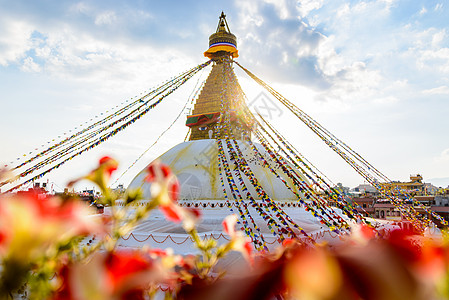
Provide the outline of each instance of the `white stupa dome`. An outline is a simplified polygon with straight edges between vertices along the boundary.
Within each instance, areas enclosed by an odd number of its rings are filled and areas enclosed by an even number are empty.
[[[216,140],[212,139],[198,140],[181,143],[166,152],[156,159],[169,166],[177,177],[180,184],[180,191],[179,200],[183,201],[210,200],[225,200],[218,167],[218,149]],[[298,201],[297,197],[285,185],[269,168],[262,166],[261,162],[255,160],[255,153],[248,142],[238,141],[237,142],[242,153],[259,182],[271,199],[278,201]],[[143,181],[147,174],[146,167],[133,179],[128,188],[129,189],[141,188],[144,194],[144,199],[150,199],[150,183]],[[280,170],[278,170],[274,161],[261,145],[255,144],[258,150],[270,164],[271,168],[277,171],[278,175],[282,177],[293,189],[296,192],[298,192],[291,179]],[[242,175],[246,185],[253,197],[257,199],[256,194],[246,176]],[[228,162],[230,162],[229,155],[225,148],[225,154]],[[226,189],[228,196],[232,198],[230,190]],[[302,181],[307,181],[303,177]]]
[[[160,162],[169,166],[177,177],[180,183],[180,193],[178,203],[185,207],[196,207],[202,210],[202,219],[197,226],[197,230],[201,237],[217,239],[220,244],[228,239],[222,232],[222,227],[221,223],[226,216],[233,213],[238,214],[238,206],[243,207],[234,200],[227,184],[225,184],[229,202],[225,198],[220,180],[218,165],[218,148],[216,139],[205,139],[180,143],[157,158]],[[300,205],[298,199],[273,172],[256,160],[254,153],[248,142],[237,141],[242,154],[258,181],[270,198],[302,228],[317,241],[332,240],[338,236],[333,233]],[[152,212],[149,218],[143,221],[127,236],[120,241],[119,245],[123,247],[140,247],[147,245],[154,247],[171,247],[178,253],[195,253],[192,242],[180,224],[170,222],[157,210]],[[248,204],[248,212],[261,231],[269,248],[276,247],[278,236],[273,236],[264,219],[249,203],[242,194],[244,202]],[[145,168],[131,182],[128,189],[142,188],[145,199],[133,205],[145,205],[151,197],[150,192],[151,183],[144,180],[147,174],[147,168]],[[260,144],[254,145],[265,158],[272,168],[276,171],[275,163]],[[252,185],[242,173],[243,179],[248,190],[257,202],[261,203]],[[277,170],[277,174],[291,186],[295,187],[291,181],[281,170]],[[229,150],[225,147],[223,151],[232,170],[233,164],[229,157]],[[295,188],[295,192],[302,194]],[[307,185],[307,180],[303,180]]]

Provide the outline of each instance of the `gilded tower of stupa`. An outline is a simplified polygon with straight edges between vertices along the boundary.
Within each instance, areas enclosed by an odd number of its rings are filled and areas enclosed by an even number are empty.
[[[203,54],[207,57],[213,60],[213,64],[212,69],[198,98],[192,111],[192,115],[187,117],[186,125],[191,129],[190,140],[213,139],[223,137],[223,128],[221,131],[218,123],[226,117],[230,118],[231,138],[238,139],[243,139],[250,136],[250,132],[245,124],[242,120],[238,120],[241,110],[244,104],[244,98],[235,74],[232,67],[232,59],[238,57],[237,40],[235,36],[230,31],[227,23],[225,14],[223,12],[219,18],[219,22],[216,31],[209,38],[209,49]]]

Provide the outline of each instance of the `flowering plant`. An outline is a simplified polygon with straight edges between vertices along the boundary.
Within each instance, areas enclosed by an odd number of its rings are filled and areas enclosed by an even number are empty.
[[[129,191],[120,199],[126,206],[120,209],[116,205],[119,197],[108,189],[108,181],[118,164],[111,157],[103,157],[95,170],[71,183],[84,179],[92,181],[101,189],[103,196],[99,201],[108,208],[108,214],[98,214],[77,198],[46,196],[30,193],[2,195],[0,199],[0,300],[22,297],[33,299],[149,299],[164,290],[164,299],[404,299],[436,299],[449,298],[449,247],[445,239],[430,239],[407,231],[399,230],[383,235],[365,226],[354,226],[353,234],[344,238],[340,246],[306,245],[294,240],[286,240],[276,251],[254,254],[250,239],[235,229],[238,216],[230,215],[223,220],[223,230],[229,237],[229,242],[219,245],[215,239],[201,239],[195,227],[202,214],[199,210],[178,206],[179,183],[170,168],[157,161],[149,165],[146,180],[151,182],[151,200],[144,206],[131,206],[142,197],[140,191]],[[160,209],[168,221],[180,222],[199,250],[199,254],[183,256],[175,254],[169,249],[140,248],[131,250],[118,247],[117,241],[131,230],[154,209]],[[231,251],[239,251],[248,263],[235,273],[225,275],[216,266]]]
[[[140,299],[154,294],[162,285],[168,286],[167,297],[176,294],[183,284],[190,284],[195,277],[212,282],[212,270],[219,259],[232,249],[243,250],[232,245],[250,242],[241,236],[234,238],[227,244],[217,248],[214,240],[205,241],[199,238],[195,226],[200,217],[199,210],[181,207],[176,203],[179,190],[179,183],[168,167],[158,162],[153,163],[148,167],[146,180],[150,182],[152,199],[144,206],[131,207],[131,204],[142,198],[140,190],[128,191],[121,200],[125,203],[125,209],[119,209],[116,205],[118,198],[107,186],[111,174],[117,169],[118,163],[110,157],[102,157],[99,162],[99,166],[87,175],[70,182],[69,187],[80,180],[88,180],[100,187],[103,197],[98,201],[110,209],[110,214],[99,215],[79,199],[69,196],[65,198],[48,196],[32,192],[19,194],[2,196],[0,201],[0,299],[10,299],[20,295],[35,299]],[[184,228],[191,236],[202,255],[185,257],[173,254],[169,249],[143,249],[127,250],[117,247],[117,241],[135,227],[139,221],[147,217],[153,209],[159,208],[169,221],[182,222]],[[247,248],[242,251],[249,253]]]

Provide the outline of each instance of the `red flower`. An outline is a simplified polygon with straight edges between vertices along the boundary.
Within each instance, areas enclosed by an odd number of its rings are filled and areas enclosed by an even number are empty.
[[[99,166],[95,169],[91,171],[88,175],[77,179],[73,181],[69,182],[68,186],[72,186],[77,182],[81,180],[86,179],[91,181],[95,183],[105,194],[109,191],[107,186],[109,181],[112,174],[118,167],[118,162],[114,159],[108,156],[103,156],[99,161]]]
[[[146,181],[151,182],[158,181],[156,180],[163,179],[161,180],[168,178],[172,175],[171,169],[166,165],[158,162],[158,161],[155,162],[149,165],[147,169],[148,173],[147,177],[145,179]]]
[[[150,256],[151,257],[154,259],[158,257],[163,257],[168,255],[166,250],[156,248],[152,248],[147,251],[147,252]]]
[[[160,211],[164,214],[167,220],[174,222],[179,222],[183,221],[183,225],[186,231],[191,231],[200,217],[200,211],[193,209],[186,209],[176,204],[179,193],[179,183],[176,177],[168,166],[156,160],[147,167],[148,174],[145,179],[146,181],[151,182],[151,187],[150,187],[152,199],[159,207]]]
[[[364,224],[357,224],[352,227],[352,233],[349,237],[350,240],[355,243],[365,245],[371,240],[376,237],[376,231],[375,229]]]
[[[165,216],[168,221],[171,221],[177,223],[181,222],[183,218],[183,212],[182,208],[175,204],[171,204],[165,205],[160,205],[159,209]]]
[[[162,203],[159,207],[160,211],[163,213],[167,220],[177,223],[182,221],[184,229],[188,232],[194,229],[196,224],[199,220],[201,216],[201,212],[197,209],[191,208],[185,208],[180,206],[175,203],[170,203],[166,205]]]
[[[362,224],[360,230],[363,237],[368,240],[374,238],[376,234],[376,233],[375,229],[366,225]]]
[[[236,231],[235,226],[237,222],[237,216],[234,214],[228,216],[224,219],[222,223],[225,233],[231,237],[230,246],[233,250],[241,252],[244,257],[245,257],[251,264],[253,260],[252,253],[253,248],[249,239],[243,235],[242,231]]]
[[[420,259],[421,255],[421,247],[418,243],[417,237],[419,239],[422,237],[417,235],[413,232],[408,230],[401,229],[397,229],[390,232],[390,234],[387,240],[389,245],[393,247],[396,252],[405,260],[410,262],[414,262]]]
[[[96,253],[85,263],[79,263],[66,265],[62,267],[58,275],[62,282],[61,286],[54,296],[55,300],[64,299],[68,300],[83,299],[144,299],[144,291],[161,283],[168,277],[168,272],[162,268],[160,262],[153,259],[145,253],[137,250],[124,250],[105,253]]]
[[[283,248],[287,248],[292,247],[298,244],[298,242],[296,240],[288,238],[288,239],[283,240],[282,242],[282,246]]]
[[[104,166],[104,172],[110,176],[116,169],[117,171],[118,166],[117,162],[112,158],[108,156],[104,156],[99,160],[99,164],[100,166]]]
[[[175,175],[171,171],[167,165],[163,164],[156,160],[147,167],[148,174],[145,179],[146,181],[151,183],[151,192],[153,199],[157,201],[157,203],[163,205],[167,205],[172,202],[176,202],[178,197],[179,191],[179,183]]]
[[[0,231],[0,246],[5,239],[6,241],[6,234],[2,231]]]
[[[149,258],[144,256],[141,252],[137,251],[121,251],[119,252],[113,252],[108,254],[105,260],[105,266],[108,279],[109,283],[115,288],[118,289],[123,288],[122,285],[132,285],[132,282],[128,282],[132,279],[140,272],[146,271],[151,269],[153,264]]]
[[[227,216],[223,221],[222,224],[225,233],[232,237],[235,235],[235,226],[237,222],[237,217],[235,214]]]
[[[0,246],[0,252],[9,257],[14,257],[25,264],[60,243],[68,242],[72,238],[93,233],[103,232],[104,229],[99,218],[95,217],[90,209],[83,203],[79,201],[65,201],[56,197],[42,197],[33,192],[9,197],[4,197],[0,202]]]

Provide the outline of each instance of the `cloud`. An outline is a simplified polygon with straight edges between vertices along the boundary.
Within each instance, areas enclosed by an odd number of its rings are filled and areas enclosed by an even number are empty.
[[[286,19],[292,16],[291,15],[289,8],[289,4],[287,2],[287,0],[264,0],[268,3],[269,3],[274,6],[281,20],[282,19]]]
[[[253,69],[255,73],[267,75],[270,81],[285,82],[301,82],[305,84],[322,88],[328,86],[328,82],[317,65],[317,59],[316,52],[319,44],[324,37],[320,33],[309,27],[294,16],[285,19],[280,10],[273,9],[272,4],[256,2],[252,4],[237,2],[240,8],[239,23],[235,32],[247,32],[242,37],[237,34],[240,52],[242,57],[240,61]],[[292,11],[291,4],[289,11]]]
[[[39,64],[35,63],[32,57],[27,57],[26,59],[25,57],[23,64],[21,68],[24,72],[32,72],[36,73],[41,71],[41,68]]]
[[[319,69],[330,85],[326,88],[321,90],[321,98],[344,97],[348,99],[360,96],[364,99],[386,99],[390,96],[399,101],[410,101],[410,95],[415,91],[415,96],[424,89],[436,84],[447,85],[449,68],[449,61],[448,34],[441,16],[433,11],[426,11],[426,16],[422,17],[417,13],[420,9],[424,12],[422,4],[417,4],[407,8],[412,14],[404,13],[404,4],[398,1],[359,1],[352,3],[337,0],[329,4],[323,5],[317,10],[311,10],[304,21],[313,20],[313,29],[324,36],[318,44],[316,54]],[[407,80],[407,89],[394,83]]]
[[[309,26],[298,18],[296,2],[286,1],[281,2],[276,5],[271,3],[254,1],[244,2],[238,1],[236,5],[239,12],[239,17],[236,32],[244,32],[248,34],[238,37],[239,49],[242,54],[241,62],[252,67],[256,73],[269,75],[269,79],[288,83],[299,82],[308,85],[324,88],[329,85],[318,65],[317,48],[324,38],[322,34]]]
[[[357,101],[363,101],[372,97],[377,92],[377,88],[382,80],[382,78],[378,72],[367,69],[365,64],[361,62],[356,62],[349,66],[346,66],[338,71],[335,75],[332,76],[332,87],[323,91],[316,99],[329,101],[332,100],[340,100],[352,102]]]
[[[120,85],[123,80],[134,80],[147,77],[165,75],[167,79],[176,72],[192,67],[195,63],[180,50],[167,48],[161,51],[162,46],[154,46],[150,43],[134,40],[130,37],[126,42],[116,35],[108,33],[108,28],[100,34],[93,28],[107,26],[115,24],[119,18],[114,11],[110,10],[105,11],[92,8],[83,3],[66,8],[66,10],[77,14],[89,15],[94,20],[90,26],[93,30],[85,30],[84,25],[73,21],[57,21],[58,26],[47,24],[45,20],[29,19],[18,21],[12,18],[4,18],[5,14],[0,14],[0,65],[15,65],[25,72],[38,72],[45,70],[46,75],[58,78],[70,79],[94,86],[100,86],[104,88]],[[126,13],[148,18],[138,10]],[[171,68],[163,67],[170,61]]]
[[[436,71],[439,71],[443,73],[449,73],[449,48],[441,48],[439,49],[427,49],[417,50],[417,54],[418,58],[416,64],[419,69],[424,69]]]
[[[449,148],[447,148],[443,150],[437,158],[436,156],[436,161],[441,162],[448,162],[449,160]]]
[[[25,52],[29,50],[32,46],[32,40],[30,39],[33,29],[30,25],[23,21],[15,20],[4,15],[0,17],[0,66],[7,66],[11,63],[17,62],[18,61],[25,56]]]
[[[70,6],[68,10],[75,13],[88,14],[91,10],[92,12],[92,7],[87,4],[88,3],[83,2],[79,2]]]
[[[336,99],[350,101],[366,99],[375,95],[375,99],[387,99],[386,89],[409,76],[418,76],[416,70],[436,70],[443,73],[449,71],[448,49],[439,47],[447,41],[446,31],[437,29],[418,30],[411,24],[400,26],[390,23],[390,18],[399,2],[390,0],[360,1],[352,4],[344,1],[337,1],[325,5],[323,0],[281,1],[268,0],[262,1],[234,1],[235,9],[227,12],[232,21],[231,29],[237,36],[241,63],[269,82],[303,85],[316,91],[318,100]],[[21,37],[14,47],[9,42],[5,45],[10,51],[0,51],[0,64],[15,61],[25,72],[44,70],[53,76],[74,77],[81,81],[92,82],[104,81],[114,83],[122,78],[136,78],[136,73],[143,74],[163,62],[176,61],[187,67],[191,57],[201,58],[205,36],[214,29],[215,24],[205,26],[206,22],[189,22],[173,19],[168,27],[158,4],[152,2],[151,7],[122,5],[106,6],[98,2],[79,2],[69,6],[61,5],[57,7],[59,15],[70,16],[49,21],[34,18],[22,23]],[[0,15],[1,28],[14,28],[11,20],[5,21]],[[0,50],[2,36],[18,36],[11,33],[0,35]],[[174,15],[181,13],[175,10]]]
[[[387,18],[397,1],[381,1],[359,2],[352,5],[340,1],[323,7],[323,1],[306,0],[297,2],[283,1],[275,5],[270,1],[255,1],[235,2],[240,13],[237,32],[248,32],[243,36],[238,36],[241,62],[268,81],[306,86],[318,92],[316,100],[325,100],[362,101],[378,93],[382,84],[386,87],[385,79],[382,73],[372,61],[372,55],[376,55],[383,45],[378,45],[370,51],[366,51],[368,37],[361,35],[359,28],[372,31],[372,23]],[[375,98],[390,99],[387,95],[379,95]],[[358,44],[351,49],[348,42]],[[374,31],[374,40],[378,39]],[[290,14],[283,13],[286,9]]]
[[[446,30],[444,29],[437,32],[432,35],[432,41],[431,43],[432,47],[439,47],[446,37],[447,37]]]
[[[303,0],[298,2],[298,11],[301,17],[304,17],[308,15],[311,11],[316,10],[322,7],[324,1],[322,0]]]
[[[133,77],[135,68],[144,71],[144,61],[158,61],[182,59],[197,51],[196,32],[199,28],[204,28],[201,22],[195,29],[194,24],[181,27],[175,25],[165,26],[157,12],[157,5],[150,13],[141,7],[111,7],[107,9],[96,2],[79,2],[69,6],[58,6],[58,13],[62,15],[69,14],[71,18],[54,20],[50,24],[45,20],[31,20],[24,24],[29,31],[37,33],[38,37],[31,40],[30,34],[21,40],[22,47],[14,47],[15,51],[14,60],[19,63],[22,58],[22,70],[33,71],[45,70],[48,74],[65,77],[71,76],[87,82],[106,80],[112,84],[111,76],[117,78]],[[348,60],[341,56],[335,45],[334,36],[324,34],[319,28],[309,25],[307,16],[323,6],[323,1],[306,0],[298,2],[285,0],[281,1],[266,0],[265,2],[251,0],[246,2],[239,1],[235,3],[238,9],[238,21],[230,25],[237,35],[242,62],[256,73],[265,75],[268,81],[299,84],[320,91],[328,91],[332,97],[344,97],[343,89],[348,87],[352,92],[356,92],[361,86],[363,91],[378,81],[378,74],[376,70],[371,71],[364,61],[358,60]],[[140,36],[135,35],[136,29],[140,30]],[[141,28],[149,28],[144,33]],[[247,34],[239,37],[240,32]],[[157,38],[159,43],[152,43]],[[9,23],[3,27],[11,27]]]
[[[428,95],[436,95],[449,94],[449,87],[447,86],[440,86],[435,88],[424,90],[422,92],[423,94]]]
[[[385,96],[387,97],[378,98],[373,101],[374,103],[382,105],[391,105],[397,103],[399,101],[396,97],[392,96]]]
[[[117,21],[117,17],[114,11],[105,11],[96,16],[95,20],[95,24],[98,25],[107,25],[115,23]]]
[[[424,80],[423,82],[429,81],[430,82],[438,80],[449,73],[449,48],[445,47],[448,42],[448,35],[446,29],[430,28],[422,30],[417,30],[408,26],[406,26],[401,29],[401,37],[397,47],[401,46],[406,49],[397,54],[404,56],[402,57],[408,61],[400,61],[404,66],[412,70],[410,76],[419,75]],[[428,72],[428,76],[424,76],[424,72]]]
[[[425,15],[423,14],[427,13],[427,9],[423,6],[419,12],[419,15]]]

